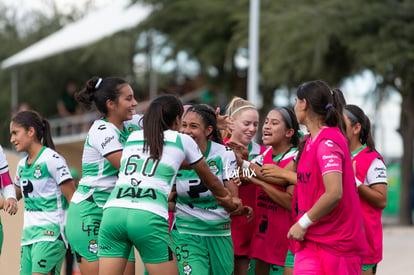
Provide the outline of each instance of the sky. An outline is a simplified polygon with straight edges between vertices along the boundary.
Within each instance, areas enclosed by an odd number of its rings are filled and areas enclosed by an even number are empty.
[[[396,93],[381,106],[380,110],[376,113],[372,102],[366,94],[373,90],[375,86],[375,78],[368,70],[359,75],[345,81],[341,87],[348,103],[357,105],[362,107],[375,127],[374,137],[378,151],[385,157],[392,158],[396,158],[402,156],[402,143],[400,135],[396,132],[399,126],[400,106],[402,100],[400,95]],[[22,15],[22,20],[27,20],[28,23],[31,19],[26,16],[33,10],[41,10],[47,14],[49,11],[45,10],[45,7],[51,7],[51,2],[55,2],[56,6],[63,12],[69,12],[74,5],[81,8],[87,3],[92,3],[92,7],[100,8],[114,2],[110,0],[0,0],[0,3],[12,7],[18,7]],[[167,68],[171,64],[165,64],[162,59],[158,57],[156,67],[163,68]],[[181,58],[183,63],[189,63],[185,56]],[[141,58],[138,56],[136,62]]]

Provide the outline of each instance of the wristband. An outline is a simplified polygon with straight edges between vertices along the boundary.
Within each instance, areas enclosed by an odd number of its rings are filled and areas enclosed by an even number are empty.
[[[314,224],[313,223],[308,216],[306,212],[298,221],[298,223],[302,228],[307,229],[310,225]]]
[[[14,198],[17,202],[15,190],[13,185],[7,185],[7,186],[3,188],[3,193],[5,200],[9,199],[10,198]]]
[[[243,160],[242,165],[242,169],[246,169],[245,170],[249,169],[250,163],[249,161]]]
[[[357,179],[359,178],[355,177],[356,185],[358,189],[361,184],[362,186],[362,182]]]

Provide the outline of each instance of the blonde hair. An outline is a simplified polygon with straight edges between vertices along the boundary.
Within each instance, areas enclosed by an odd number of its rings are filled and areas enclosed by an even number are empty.
[[[250,108],[255,109],[256,111],[256,107],[250,102],[240,97],[234,97],[227,106],[226,109],[226,114],[230,116],[228,117],[234,117],[239,114],[238,112],[243,109]]]
[[[255,106],[251,102],[240,97],[235,96],[231,101],[230,101],[226,108],[226,113],[229,117],[236,118],[241,113],[240,111],[247,109],[252,109],[257,110]],[[230,133],[228,129],[227,131],[222,131],[222,135],[223,139],[226,139],[231,137],[231,131]]]

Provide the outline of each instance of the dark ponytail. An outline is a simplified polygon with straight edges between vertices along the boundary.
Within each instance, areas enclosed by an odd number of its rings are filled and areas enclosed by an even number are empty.
[[[349,104],[344,107],[344,114],[347,116],[351,123],[351,126],[355,126],[359,122],[361,126],[361,130],[359,134],[359,140],[361,144],[367,144],[367,146],[370,150],[371,151],[376,151],[375,144],[371,131],[371,124],[369,119],[360,107],[353,105]]]
[[[94,103],[99,112],[105,115],[108,113],[106,102],[108,99],[112,101],[117,102],[120,92],[121,86],[128,83],[127,81],[121,78],[117,77],[112,77],[102,78],[95,76],[87,81],[83,89],[79,91],[75,94],[75,99],[80,103],[87,109],[91,109],[92,104]]]
[[[144,150],[146,153],[149,149],[150,157],[154,160],[158,160],[161,158],[164,144],[164,131],[170,129],[177,117],[181,117],[183,113],[183,106],[180,100],[173,96],[169,95],[163,95],[154,99],[150,104],[144,115],[143,121],[144,141]]]
[[[341,96],[337,90],[332,90],[324,81],[318,80],[307,82],[300,85],[297,91],[297,97],[302,100],[305,99],[309,106],[312,108],[313,112],[322,117],[323,122],[330,127],[339,127],[342,131],[344,131],[342,118],[343,100]]]
[[[32,111],[21,111],[14,116],[11,121],[16,124],[22,127],[27,131],[31,126],[35,129],[36,137],[41,144],[55,150],[55,147],[52,139],[51,132],[51,128],[48,120],[42,118],[38,112]]]

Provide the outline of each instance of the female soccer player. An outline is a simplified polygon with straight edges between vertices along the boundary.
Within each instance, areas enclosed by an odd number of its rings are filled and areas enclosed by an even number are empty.
[[[20,274],[24,275],[39,274],[50,274],[59,275],[66,251],[64,228],[66,221],[66,215],[69,202],[75,190],[71,174],[64,158],[55,151],[51,135],[49,122],[41,118],[39,114],[33,111],[24,111],[18,113],[13,117],[10,125],[11,141],[14,145],[17,152],[24,152],[28,155],[19,161],[16,171],[15,186],[18,200],[23,197],[25,207],[24,214],[24,222],[21,247],[21,267]]]
[[[360,274],[362,266],[362,256],[366,251],[366,242],[362,227],[362,215],[347,140],[340,129],[342,114],[342,108],[337,93],[331,90],[327,84],[318,80],[304,83],[298,87],[295,111],[299,123],[306,126],[310,134],[303,149],[299,154],[299,160],[297,168],[297,179],[298,221],[289,230],[288,237],[299,241],[295,256],[294,269],[294,274]]]
[[[229,117],[231,134],[229,138],[224,140],[224,144],[238,143],[248,148],[248,156],[244,156],[247,160],[251,160],[255,157],[264,152],[265,148],[253,141],[253,139],[258,130],[259,116],[257,109],[252,103],[236,96],[229,104],[226,111]],[[244,216],[232,216],[231,228],[234,247],[235,261],[235,275],[246,275],[249,269],[250,257],[251,241],[255,225],[254,221],[250,222]],[[253,183],[239,186],[239,196],[244,205],[252,207],[253,211],[256,204],[256,187]],[[250,270],[253,271],[254,262],[250,267]]]
[[[180,170],[177,175],[176,182],[176,197],[175,218],[171,233],[180,274],[185,275],[187,270],[192,270],[193,274],[216,274],[229,275],[234,273],[234,254],[230,226],[230,215],[225,209],[217,206],[216,200],[211,192],[200,179],[194,170]],[[222,145],[222,140],[216,124],[216,115],[214,109],[203,103],[189,108],[184,115],[180,132],[187,134],[195,140],[205,158],[210,169],[220,180],[225,187],[230,190],[233,195],[237,195],[237,186],[233,183],[232,178],[237,167],[235,156],[232,150]]]
[[[252,239],[252,250],[251,257],[256,259],[255,274],[283,274],[284,266],[289,244],[287,237],[287,233],[291,225],[293,224],[291,212],[294,186],[290,184],[286,181],[280,182],[276,185],[269,179],[262,176],[260,172],[260,166],[267,164],[272,164],[295,172],[295,165],[294,160],[297,152],[296,148],[299,142],[298,128],[299,128],[295,114],[289,108],[279,108],[270,111],[267,116],[262,129],[262,138],[264,146],[269,146],[267,150],[261,155],[253,160],[248,168],[257,171],[250,181],[258,186],[257,193],[256,214],[257,221],[254,233]]]
[[[256,157],[250,162],[240,159],[240,153],[236,154],[239,164],[244,170],[248,169],[255,172],[253,176],[245,180],[258,186],[256,198],[257,201],[255,209],[256,223],[252,238],[252,249],[251,256],[255,261],[255,274],[283,274],[288,245],[287,232],[293,222],[291,212],[294,186],[285,179],[283,179],[263,176],[261,167],[266,165],[273,168],[277,167],[281,170],[286,170],[296,175],[296,166],[294,160],[297,152],[296,147],[299,143],[298,124],[295,114],[289,108],[279,108],[270,111],[267,116],[262,129],[262,136],[263,144],[268,147],[264,153]]]
[[[382,240],[383,236],[381,219],[382,211],[386,206],[387,202],[387,180],[386,167],[382,158],[376,150],[374,141],[371,132],[371,125],[369,119],[365,114],[362,109],[355,105],[346,105],[343,112],[346,126],[346,132],[349,142],[352,160],[356,166],[356,179],[363,215],[364,230],[368,244],[368,254],[363,256],[363,261],[362,274],[367,275],[371,275],[376,273],[378,263],[382,260],[383,245]]]
[[[16,195],[11,178],[10,177],[7,159],[2,147],[0,145],[0,192],[1,190],[0,199],[0,209],[4,209],[4,210],[11,215],[15,215],[18,209]],[[0,256],[1,254],[2,247],[3,241],[3,229],[2,224],[0,218]]]
[[[127,140],[122,156],[118,181],[105,206],[100,232],[99,243],[99,275],[121,274],[132,246],[136,247],[140,254],[148,274],[178,274],[177,264],[171,248],[171,243],[168,228],[168,199],[174,179],[183,161],[187,161],[223,207],[230,212],[239,208],[241,204],[235,204],[231,195],[223,186],[220,180],[211,172],[196,143],[190,136],[176,132],[180,129],[183,110],[181,102],[173,96],[160,96],[152,101],[144,116],[143,123],[143,130],[133,132]]]
[[[69,208],[67,233],[69,242],[82,274],[87,275],[98,274],[98,234],[102,217],[103,207],[110,193],[114,188],[118,173],[123,146],[130,133],[138,127],[140,116],[135,114],[136,102],[132,88],[124,79],[116,77],[101,78],[94,77],[88,80],[84,88],[76,94],[76,99],[87,108],[94,104],[103,117],[95,121],[89,131],[85,142],[82,159],[82,176]],[[134,251],[131,250],[129,261],[126,267],[125,274],[135,274],[135,260]]]

